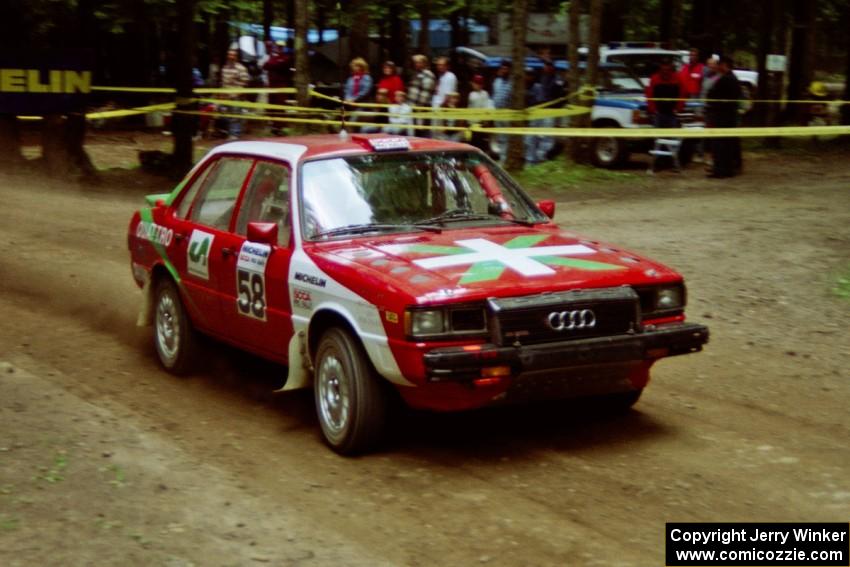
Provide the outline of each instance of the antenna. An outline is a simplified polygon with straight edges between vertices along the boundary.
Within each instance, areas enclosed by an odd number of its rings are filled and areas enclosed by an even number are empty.
[[[337,17],[337,46],[338,54],[339,86],[340,90],[339,95],[341,102],[341,116],[340,137],[346,139],[348,136],[345,123],[346,116],[345,93],[345,75],[344,71],[345,67],[342,60],[342,39],[341,35],[342,23],[342,10],[341,1],[336,1]]]

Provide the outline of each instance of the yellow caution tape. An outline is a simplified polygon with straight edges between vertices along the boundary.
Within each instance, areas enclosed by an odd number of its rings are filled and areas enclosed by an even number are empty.
[[[122,109],[87,113],[86,118],[91,120],[96,119],[102,119],[117,118],[161,111],[170,111],[177,107],[175,103],[162,103],[164,104],[153,105],[128,109]]]
[[[409,117],[415,119],[484,121],[485,120],[512,121],[523,121],[573,116],[588,113],[589,109],[585,107],[569,107],[557,109],[548,109],[544,108],[525,110],[497,109],[439,108],[419,107],[425,110],[411,113],[393,113],[387,111],[388,105],[368,103],[368,108],[384,109],[382,111],[360,110],[353,110],[346,113],[350,116],[372,116]],[[223,101],[219,99],[195,98],[199,102],[242,108],[275,110],[297,112],[331,114],[342,114],[342,110],[255,102],[251,101]]]
[[[299,123],[304,124],[320,124],[340,126],[355,128],[370,126],[381,128],[397,128],[401,130],[411,129],[420,130],[434,130],[464,132],[468,132],[470,128],[463,126],[442,126],[407,124],[394,124],[367,122],[304,118],[273,116],[266,116],[250,114],[236,114],[228,113],[175,110],[175,114],[201,115],[206,116],[250,120]]]
[[[295,93],[296,89],[289,87],[259,87],[229,88],[209,87],[193,88],[193,93],[204,94],[248,94],[269,93],[273,94],[278,93]],[[91,91],[112,92],[145,93],[155,93],[172,94],[177,92],[175,88],[165,87],[123,87],[101,86],[92,86]]]
[[[489,128],[474,126],[469,130],[482,133],[516,135],[561,137],[612,138],[671,138],[675,139],[690,138],[733,138],[746,137],[750,138],[773,137],[798,137],[850,135],[850,126],[806,126],[784,127],[748,127],[726,128],[567,128],[538,128],[534,127],[520,128],[511,127],[501,128]]]
[[[275,94],[291,94],[297,92],[295,88],[289,87],[254,87],[232,88],[203,87],[193,89],[193,93],[204,94],[258,94],[262,93]]]
[[[333,114],[341,114],[342,111],[335,109],[327,109],[316,107],[304,107],[289,105],[284,105],[269,103],[262,103],[250,101],[231,100],[225,101],[219,99],[199,98],[194,100],[199,102],[224,106],[257,109],[303,112]]]

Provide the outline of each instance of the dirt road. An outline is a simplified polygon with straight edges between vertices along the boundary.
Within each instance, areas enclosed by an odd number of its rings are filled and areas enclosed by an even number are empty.
[[[7,565],[522,565],[662,565],[666,521],[848,521],[850,517],[850,302],[832,292],[838,278],[850,270],[850,169],[845,156],[828,155],[751,160],[745,177],[726,183],[703,179],[696,171],[652,177],[638,189],[622,186],[562,199],[556,220],[582,233],[623,245],[681,269],[689,285],[689,318],[710,324],[713,338],[704,353],[659,362],[643,399],[625,416],[603,419],[564,405],[450,415],[412,415],[385,452],[356,459],[339,458],[321,444],[309,393],[272,395],[280,370],[223,348],[213,349],[205,372],[179,381],[158,368],[147,330],[134,327],[140,296],[129,273],[125,227],[144,189],[110,184],[94,189],[0,174],[0,564]]]

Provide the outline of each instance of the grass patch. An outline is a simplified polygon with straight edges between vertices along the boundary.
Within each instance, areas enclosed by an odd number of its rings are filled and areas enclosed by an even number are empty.
[[[59,453],[54,459],[52,467],[39,467],[40,474],[36,476],[36,480],[41,480],[50,484],[54,484],[64,480],[63,474],[68,464],[68,459],[65,453]]]
[[[525,167],[522,171],[512,175],[524,188],[532,190],[547,190],[559,192],[595,185],[602,183],[635,181],[640,177],[632,172],[606,169],[593,166],[575,163],[561,157],[539,164]]]
[[[850,270],[848,270],[843,275],[838,277],[836,284],[834,288],[834,292],[840,297],[844,299],[850,300]]]
[[[19,520],[16,518],[8,516],[0,516],[0,531],[13,531],[19,528]]]

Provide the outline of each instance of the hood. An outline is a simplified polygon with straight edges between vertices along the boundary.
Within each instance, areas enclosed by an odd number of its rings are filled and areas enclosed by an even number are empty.
[[[532,227],[516,226],[453,230],[445,230],[441,233],[422,233],[363,238],[305,246],[305,250],[328,275],[369,299],[371,287],[381,295],[404,296],[405,303],[422,304],[448,300],[467,301],[584,288],[594,288],[624,285],[649,285],[681,280],[680,276],[669,268],[618,247],[583,238],[551,224]]]

